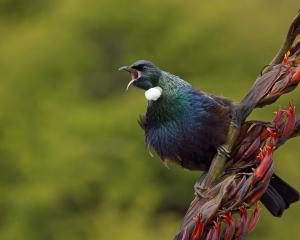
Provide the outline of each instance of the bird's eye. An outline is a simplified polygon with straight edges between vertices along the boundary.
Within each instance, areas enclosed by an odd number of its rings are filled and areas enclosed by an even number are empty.
[[[135,70],[142,71],[148,69],[148,66],[143,64],[138,64],[140,65],[135,65],[131,68],[137,69]]]

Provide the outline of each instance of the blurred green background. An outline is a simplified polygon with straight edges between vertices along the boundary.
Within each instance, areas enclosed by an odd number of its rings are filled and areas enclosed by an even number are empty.
[[[157,157],[152,158],[145,149],[143,134],[137,123],[138,116],[145,111],[146,103],[143,92],[136,89],[124,90],[130,77],[115,70],[121,65],[130,64],[138,59],[150,59],[163,69],[179,75],[197,87],[215,94],[227,96],[237,101],[243,97],[260,71],[272,58],[282,42],[290,22],[300,5],[298,1],[286,0],[245,1],[239,0],[182,1],[176,0],[154,1],[68,0],[0,0],[0,189],[0,240],[13,240],[143,239],[171,239],[177,231],[186,208],[193,195],[193,183],[199,174],[183,170],[174,166],[164,167]],[[280,218],[274,218],[264,211],[259,225],[249,239],[300,239],[300,203],[294,205]],[[300,190],[299,161],[299,139],[294,139],[275,154],[277,172]],[[300,113],[299,89],[285,97],[273,106],[253,112],[252,118],[270,120],[278,106],[286,106],[292,97]]]

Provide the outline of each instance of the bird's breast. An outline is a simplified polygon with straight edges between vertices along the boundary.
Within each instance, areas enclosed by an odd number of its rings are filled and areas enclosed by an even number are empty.
[[[180,101],[175,102],[170,105],[170,100],[167,104],[159,105],[164,102],[160,101],[156,102],[148,108],[146,115],[142,118],[141,125],[145,132],[145,137],[147,145],[155,150],[158,155],[163,159],[169,159],[189,169],[195,169],[206,170],[216,152],[216,148],[225,142],[229,121],[228,109],[226,111],[211,98],[203,95],[196,95],[191,99],[180,99]]]

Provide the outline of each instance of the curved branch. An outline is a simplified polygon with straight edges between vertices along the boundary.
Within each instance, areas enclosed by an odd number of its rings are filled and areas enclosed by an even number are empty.
[[[175,238],[183,240],[188,239],[198,240],[202,234],[206,234],[206,239],[214,234],[220,234],[220,221],[227,221],[228,225],[232,219],[226,215],[220,215],[221,219],[215,219],[215,224],[207,220],[213,218],[217,211],[221,211],[220,207],[225,198],[228,200],[228,196],[220,195],[220,189],[226,189],[230,192],[235,192],[239,185],[242,196],[251,196],[251,194],[245,195],[245,191],[251,190],[251,185],[241,186],[246,183],[253,183],[255,177],[243,178],[238,178],[233,181],[230,177],[229,182],[224,168],[229,169],[233,167],[239,170],[238,174],[249,174],[249,168],[248,164],[254,161],[257,151],[261,145],[257,141],[257,135],[247,143],[248,147],[242,145],[238,145],[239,140],[246,138],[245,131],[248,132],[250,125],[244,122],[255,107],[262,107],[274,103],[280,96],[293,90],[298,84],[300,80],[300,60],[299,53],[300,45],[299,41],[292,49],[296,37],[300,34],[300,12],[298,12],[291,24],[284,42],[281,48],[268,66],[264,70],[261,76],[259,76],[248,93],[234,109],[231,127],[227,137],[227,143],[220,147],[226,151],[219,151],[214,158],[208,173],[201,176],[195,186],[201,186],[195,189],[197,193],[185,217],[179,233]],[[269,172],[261,186],[252,193],[253,195],[250,202],[238,209],[230,208],[237,205],[225,205],[230,209],[229,213],[233,212],[240,211],[240,221],[245,220],[245,208],[249,208],[257,201],[267,188],[269,179],[273,172],[272,161],[268,161],[269,166],[263,168]],[[239,146],[234,152],[242,153],[242,160],[246,156],[249,161],[237,161],[232,160],[225,165],[228,155],[226,152],[231,152],[233,146]],[[290,138],[299,135],[299,116],[290,134],[278,139],[277,148]],[[256,134],[260,134],[265,137],[266,133],[261,131],[268,128],[266,124],[264,128],[257,123],[256,128],[258,129]],[[211,209],[213,209],[207,217],[207,210],[202,208],[207,205]],[[279,138],[271,133],[270,138]],[[257,215],[253,214],[255,221],[257,221]],[[250,156],[250,160],[248,159],[250,150],[252,151]],[[244,224],[246,223],[240,222],[236,224]],[[203,213],[206,218],[202,219]],[[233,235],[228,235],[232,237],[227,239],[232,239]],[[248,219],[248,223],[253,220]],[[267,138],[261,138],[265,141]],[[286,53],[290,50],[290,54]],[[272,142],[267,144],[273,144]]]

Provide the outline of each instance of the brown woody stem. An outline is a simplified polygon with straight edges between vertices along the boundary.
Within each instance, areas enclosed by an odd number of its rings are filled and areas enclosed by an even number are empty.
[[[219,147],[217,153],[213,159],[208,172],[206,176],[200,184],[200,190],[205,190],[211,186],[215,182],[216,182],[223,172],[227,160],[230,154],[230,152],[239,133],[240,126],[236,117],[234,116],[231,122],[227,136],[227,140],[225,144]],[[269,66],[264,69],[263,73],[267,72],[271,67],[282,62],[287,51],[290,50],[296,38],[300,33],[300,10],[295,17],[289,28],[288,32],[282,47],[280,49],[269,65]],[[248,115],[252,112],[249,111]],[[235,114],[237,113],[232,113]]]
[[[201,184],[200,188],[204,190],[211,186],[222,174],[223,173],[226,162],[226,161],[230,155],[232,148],[237,137],[239,132],[239,128],[237,124],[233,121],[230,124],[227,136],[227,140],[226,143],[219,147],[217,153],[213,159],[206,177],[202,183]]]

